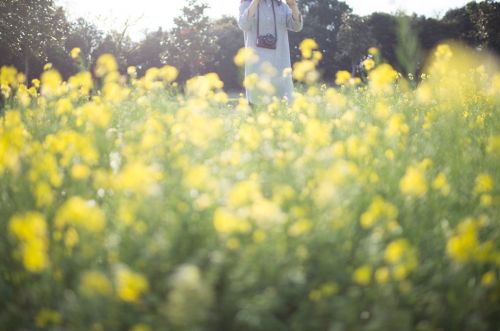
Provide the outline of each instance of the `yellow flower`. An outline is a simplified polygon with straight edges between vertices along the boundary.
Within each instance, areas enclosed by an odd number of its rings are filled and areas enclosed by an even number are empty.
[[[93,87],[93,85],[92,76],[90,72],[81,72],[69,78],[68,82],[68,86],[75,91],[79,92],[79,96],[85,96],[89,94]]]
[[[129,66],[127,69],[127,73],[129,76],[136,77],[137,75],[137,70],[136,66]]]
[[[96,66],[95,73],[97,77],[103,77],[109,74],[116,72],[118,69],[118,65],[114,56],[110,54],[102,54],[97,60]]]
[[[368,49],[368,53],[373,56],[377,55],[379,52],[378,48],[374,47],[372,47]]]
[[[43,73],[41,77],[41,91],[42,95],[47,96],[56,96],[60,94],[62,90],[62,78],[60,74],[55,70],[48,70]]]
[[[236,232],[241,232],[245,233],[250,231],[251,227],[249,222],[243,218],[239,217],[230,211],[224,208],[219,208],[214,212],[213,223],[214,227],[217,232],[221,234],[228,234]]]
[[[370,86],[373,91],[378,92],[388,92],[399,75],[397,73],[390,64],[382,64],[370,72],[369,76]]]
[[[338,71],[336,74],[336,78],[335,83],[338,85],[344,85],[348,83],[351,79],[351,73],[347,71],[343,70],[342,71]]]
[[[370,283],[371,279],[372,270],[371,266],[367,265],[365,265],[358,268],[354,271],[353,278],[354,282],[360,285],[367,285]]]
[[[254,180],[249,179],[249,180],[242,181],[235,184],[232,188],[229,193],[228,202],[231,207],[240,207],[244,205],[248,204],[254,201],[261,196],[260,189],[258,183]]]
[[[437,190],[440,191],[443,196],[448,196],[451,190],[445,175],[444,173],[440,173],[435,179],[432,184],[432,187]]]
[[[486,149],[487,153],[493,155],[500,155],[500,135],[495,135],[489,137]]]
[[[398,210],[395,206],[390,203],[386,202],[382,197],[378,196],[373,199],[373,200],[367,211],[362,214],[361,217],[360,222],[363,228],[367,229],[371,228],[375,225],[380,222],[388,222],[395,221],[398,215]]]
[[[74,165],[71,170],[71,175],[74,179],[78,180],[82,180],[88,178],[90,174],[90,170],[88,166],[80,164],[76,164],[78,165]]]
[[[5,86],[11,86],[16,84],[16,80],[17,70],[15,67],[11,66],[2,66],[0,69],[0,85]]]
[[[164,177],[163,173],[156,165],[147,165],[140,161],[135,161],[126,164],[113,180],[114,186],[117,189],[129,192],[144,194],[152,194],[156,191],[156,186]]]
[[[37,90],[40,86],[40,82],[41,84],[40,80],[35,78],[35,79],[32,80],[32,84],[34,88],[35,87]]]
[[[289,228],[288,233],[290,236],[295,237],[305,234],[309,233],[312,226],[312,224],[310,220],[306,219],[302,219],[296,222]]]
[[[50,309],[46,309],[44,308],[38,312],[35,318],[35,324],[40,328],[46,328],[50,326],[53,326],[58,325],[62,322],[62,318],[60,314],[56,311]]]
[[[231,250],[238,250],[241,246],[240,240],[236,238],[231,238],[227,241],[226,246],[227,248]]]
[[[170,83],[174,82],[177,78],[179,74],[179,73],[178,69],[174,67],[169,65],[166,65],[161,68],[159,72],[159,76],[162,78],[165,83]]]
[[[148,325],[144,324],[136,324],[129,330],[132,331],[151,331],[151,329]]]
[[[247,124],[240,126],[239,134],[241,139],[247,146],[251,151],[255,151],[256,150],[260,147],[262,139],[261,134],[257,128],[258,127],[256,127],[252,125],[245,125]]]
[[[73,48],[70,53],[71,57],[74,59],[78,58],[81,52],[81,49],[77,47],[75,48]]]
[[[419,167],[414,167],[410,166],[406,171],[406,173],[400,182],[400,189],[403,194],[413,196],[419,197],[423,197],[427,193],[428,187],[425,177],[425,172]]]
[[[485,287],[493,285],[496,281],[496,275],[493,271],[489,271],[484,274],[483,275],[481,279],[481,285],[485,286]]]
[[[42,214],[34,212],[28,212],[30,213],[16,215],[12,217],[9,223],[9,230],[19,242],[20,250],[25,268],[31,272],[41,272],[48,266],[48,255],[46,222]]]
[[[257,63],[258,59],[259,59],[256,53],[252,48],[247,48],[245,47],[240,49],[234,58],[234,62],[237,66],[241,67],[245,65],[245,64],[249,64],[249,65]]]
[[[386,248],[384,255],[386,261],[392,264],[398,263],[401,259],[405,251],[408,247],[408,245],[407,241],[403,239],[399,239],[390,243]]]
[[[283,223],[285,219],[285,215],[282,211],[280,207],[272,201],[261,197],[254,201],[250,208],[250,212],[249,216],[255,221],[257,225],[263,228],[267,228],[273,225],[279,224]]]
[[[312,59],[317,63],[322,60],[323,56],[323,54],[319,51],[314,51],[313,54]]]
[[[453,52],[449,44],[441,44],[439,45],[438,45],[435,52],[435,56],[440,59],[448,60],[449,59],[453,56]]]
[[[491,245],[487,242],[483,244],[480,243],[478,237],[478,232],[482,224],[481,220],[476,220],[471,218],[467,218],[459,224],[455,233],[448,239],[447,246],[447,253],[451,259],[458,263],[464,263],[474,261],[482,262],[483,261],[494,260],[494,255],[491,251]]]
[[[482,194],[480,197],[480,205],[484,207],[488,207],[492,205],[493,201],[493,197],[489,194]]]
[[[484,173],[477,176],[475,182],[474,193],[478,194],[491,192],[493,188],[493,180],[491,176],[488,174]]]
[[[308,59],[310,59],[311,58],[313,54],[313,50],[315,50],[319,47],[318,46],[315,40],[308,38],[309,39],[304,39],[301,43],[299,47],[301,51],[303,58]]]
[[[365,70],[368,71],[373,70],[371,69],[375,68],[375,61],[373,59],[369,58],[365,60],[364,60],[362,64]]]
[[[92,232],[98,232],[102,231],[105,225],[105,216],[102,210],[91,202],[86,201],[79,197],[75,196],[67,200],[58,210],[55,217],[55,224],[57,228],[62,229],[67,225],[75,225]]]
[[[117,294],[120,299],[126,302],[133,303],[137,302],[144,293],[148,291],[149,285],[147,279],[143,275],[134,272],[130,270],[126,267],[121,267],[117,269],[116,278],[116,284]]]
[[[304,137],[307,144],[313,147],[320,147],[329,145],[331,138],[331,128],[330,124],[315,119],[311,119],[306,122],[304,130]]]
[[[307,84],[312,84],[318,80],[319,74],[316,69],[316,63],[311,60],[304,59],[304,60],[295,63],[293,69],[293,78],[300,82],[304,82]]]
[[[186,187],[194,188],[200,190],[206,187],[208,181],[210,177],[210,171],[207,166],[201,165],[197,165],[187,170],[184,180]]]
[[[374,114],[378,119],[383,120],[387,119],[390,115],[391,111],[389,107],[383,103],[381,102],[377,102]]]
[[[83,275],[80,281],[80,287],[83,293],[90,296],[97,295],[108,295],[112,293],[112,285],[108,278],[101,272],[97,271],[86,271]]]
[[[262,230],[258,229],[260,230],[257,230],[253,233],[252,238],[255,243],[259,243],[265,240],[267,236],[266,237],[266,233]]]
[[[380,284],[386,284],[389,280],[390,276],[389,269],[386,267],[380,267],[382,268],[378,268],[375,272],[375,280]]]
[[[339,287],[337,283],[333,282],[330,281],[323,284],[317,288],[309,292],[309,299],[312,301],[316,302],[333,296],[338,293],[339,289]]]

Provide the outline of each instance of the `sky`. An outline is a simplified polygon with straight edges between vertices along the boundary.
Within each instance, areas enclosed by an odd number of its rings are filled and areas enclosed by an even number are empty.
[[[122,0],[56,0],[56,4],[64,6],[71,18],[83,17],[92,22],[105,31],[112,29],[122,30],[127,19],[131,26],[129,33],[133,39],[139,39],[144,36],[145,31],[153,31],[159,27],[168,28],[172,26],[174,17],[178,16],[185,2],[184,0],[142,0],[138,1]],[[349,0],[344,0],[352,8],[354,13],[360,15],[366,15],[378,11],[393,13],[402,9],[408,13],[414,13],[435,17],[440,16],[445,13],[448,9],[461,7],[471,0]],[[240,0],[204,0],[210,7],[207,14],[215,18],[225,15],[237,16]]]

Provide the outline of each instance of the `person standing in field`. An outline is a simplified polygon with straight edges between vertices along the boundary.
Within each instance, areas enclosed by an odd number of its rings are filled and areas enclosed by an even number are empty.
[[[288,30],[297,32],[303,29],[303,18],[298,8],[296,0],[286,0],[286,3],[281,0],[241,0],[238,23],[239,27],[244,33],[245,47],[251,50],[258,57],[248,57],[245,63],[245,77],[247,81],[246,95],[248,102],[252,105],[262,105],[270,102],[273,96],[291,101],[293,97],[293,87]],[[254,86],[248,86],[252,80],[260,82]]]

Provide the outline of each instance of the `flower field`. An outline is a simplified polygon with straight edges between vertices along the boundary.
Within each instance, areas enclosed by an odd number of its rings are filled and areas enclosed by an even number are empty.
[[[0,330],[25,330],[154,331],[159,330],[419,330],[499,330],[500,324],[500,68],[495,60],[456,44],[441,44],[432,55],[419,82],[396,72],[389,64],[382,63],[376,49],[364,64],[366,75],[355,79],[349,72],[338,72],[335,89],[317,82],[320,75],[315,68],[321,56],[314,41],[306,39],[301,46],[304,59],[295,65],[293,75],[301,84],[290,106],[275,100],[269,106],[250,109],[244,99],[230,100],[216,74],[195,77],[181,87],[175,82],[178,72],[171,66],[149,70],[140,79],[132,68],[122,76],[112,55],[101,56],[93,73],[83,71],[65,81],[49,64],[40,79],[29,82],[12,67],[1,68],[0,83],[5,106],[0,125]],[[249,76],[244,85],[272,93],[268,82]],[[255,56],[243,49],[234,60],[239,66]]]

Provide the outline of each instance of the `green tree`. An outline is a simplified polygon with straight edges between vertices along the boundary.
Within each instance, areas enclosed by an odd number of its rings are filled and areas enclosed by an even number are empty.
[[[300,57],[298,48],[299,42],[305,38],[313,38],[317,41],[324,56],[319,68],[323,72],[325,77],[333,77],[334,73],[341,68],[335,60],[335,54],[340,47],[337,41],[337,36],[339,32],[339,28],[352,12],[352,10],[345,2],[336,0],[303,0],[299,2],[304,18],[305,25],[303,30],[299,33],[291,35],[292,58],[295,60]]]
[[[367,24],[367,19],[368,18],[350,14],[343,22],[339,28],[337,39],[337,43],[342,46],[337,49],[335,53],[335,60],[340,68],[354,71],[356,67],[360,64],[361,59],[367,54],[367,50],[376,43]]]
[[[164,60],[162,59],[162,55],[167,49],[166,40],[168,37],[168,33],[159,28],[158,30],[147,34],[143,40],[139,42],[138,46],[132,51],[128,59],[129,65],[137,66],[139,75],[143,74],[148,69],[152,67],[159,67],[165,64]]]
[[[234,63],[233,59],[240,48],[244,47],[244,42],[242,33],[237,24],[237,21],[232,17],[222,17],[211,24],[211,33],[215,38],[215,43],[220,51],[215,54],[212,62],[207,66],[207,70],[217,72],[227,88],[232,90],[241,88],[242,77],[239,70]]]
[[[182,10],[182,14],[174,19],[175,26],[170,32],[166,41],[167,45],[167,49],[162,57],[164,61],[177,67],[180,72],[179,80],[183,81],[190,77],[201,74],[205,71],[209,63],[213,61],[214,55],[218,50],[214,35],[210,34],[211,23],[205,12],[209,7],[204,3],[200,3],[196,0],[188,0]]]
[[[23,1],[11,0],[2,0],[0,3],[0,39],[2,42],[2,47],[6,48],[13,56],[10,57],[18,67],[22,67],[26,76],[30,77],[30,64],[34,61],[43,62],[47,61],[47,50],[50,48],[64,48],[63,42],[68,33],[69,27],[64,10],[60,7],[56,7],[53,0],[27,0]]]
[[[398,42],[397,31],[397,25],[398,27],[397,19],[392,15],[384,13],[374,13],[368,17],[368,24],[373,35],[373,36],[377,41],[377,45],[373,45],[380,49],[382,57],[388,62],[393,64],[397,62],[397,58],[395,52],[396,47]]]
[[[92,62],[93,54],[103,41],[103,32],[100,30],[93,24],[87,21],[83,18],[78,18],[76,21],[71,23],[70,31],[65,43],[66,50],[69,51],[74,48],[80,48],[81,52],[80,56],[84,61],[84,63],[88,68]]]

